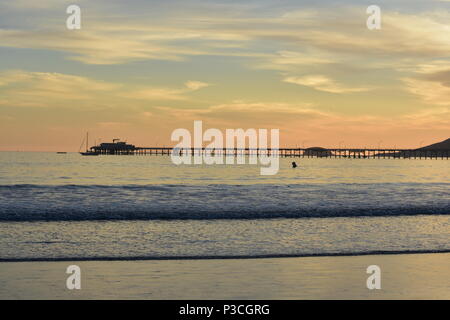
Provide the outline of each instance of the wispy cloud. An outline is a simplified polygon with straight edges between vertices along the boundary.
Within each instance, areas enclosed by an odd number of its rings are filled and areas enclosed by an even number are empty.
[[[296,77],[287,77],[283,79],[284,82],[291,83],[308,87],[310,87],[317,90],[326,92],[339,94],[340,93],[350,93],[368,91],[372,89],[365,87],[350,87],[342,86],[332,79],[323,75],[306,75],[308,76]]]
[[[90,12],[96,19],[90,19],[86,15],[83,29],[74,33],[63,29],[63,25],[41,20],[47,25],[37,25],[33,30],[7,29],[0,30],[3,46],[22,48],[38,48],[67,52],[69,58],[88,64],[115,64],[148,59],[173,60],[181,60],[192,55],[207,55],[211,54],[234,55],[261,54],[255,44],[261,41],[276,43],[278,48],[282,47],[280,60],[271,62],[279,65],[308,61],[312,63],[328,61],[327,59],[308,57],[288,52],[305,52],[305,49],[334,54],[334,60],[348,59],[347,55],[367,55],[374,57],[387,54],[399,57],[435,57],[447,55],[450,50],[448,21],[450,14],[405,14],[383,11],[383,29],[375,33],[368,30],[365,26],[366,14],[361,8],[343,8],[339,10],[313,9],[308,8],[281,14],[277,12],[269,16],[262,16],[246,13],[240,16],[226,12],[221,16],[198,13],[197,15],[181,16],[175,12],[169,17],[146,19],[145,15],[139,16],[124,13],[120,18],[116,16],[112,19],[101,19],[102,15]]]
[[[445,106],[450,105],[450,86],[444,82],[438,81],[432,81],[423,79],[413,78],[405,78],[402,80],[406,83],[406,88],[409,92],[422,98],[427,104],[434,105]]]
[[[0,105],[14,107],[36,107],[101,108],[115,107],[149,101],[187,100],[189,92],[195,91],[208,86],[206,82],[196,81],[188,81],[183,87],[175,88],[168,88],[107,82],[79,76],[58,73],[30,72],[19,70],[0,72],[0,90],[1,94]]]
[[[200,89],[203,88],[210,86],[210,84],[204,82],[198,81],[194,81],[190,80],[185,83],[185,86],[189,89],[195,91]]]

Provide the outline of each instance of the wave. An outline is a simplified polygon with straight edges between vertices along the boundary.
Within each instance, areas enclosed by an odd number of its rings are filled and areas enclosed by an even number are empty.
[[[303,218],[327,218],[350,217],[364,217],[397,216],[432,215],[450,215],[450,207],[444,208],[414,208],[391,208],[369,209],[341,210],[323,209],[325,210],[303,210],[298,212],[288,211],[260,211],[256,212],[243,210],[239,212],[233,211],[229,212],[225,210],[218,212],[209,211],[205,212],[198,212],[185,210],[181,212],[165,212],[162,209],[157,212],[145,211],[140,212],[136,211],[131,212],[125,211],[100,210],[95,213],[91,210],[82,212],[78,211],[72,212],[67,210],[41,211],[37,212],[11,211],[0,212],[0,221],[9,221],[13,222],[28,221],[90,221],[113,220],[206,220],[221,219],[225,220],[264,219],[275,219],[284,218],[288,219]]]
[[[342,184],[303,184],[285,185],[264,184],[242,185],[213,184],[205,185],[173,185],[169,184],[153,185],[33,185],[29,184],[15,185],[0,185],[0,221],[37,221],[124,220],[213,219],[260,219],[283,218],[314,218],[376,216],[421,215],[450,214],[450,183],[422,183]]]
[[[192,260],[237,259],[256,259],[279,258],[317,257],[350,256],[381,255],[419,254],[450,253],[450,249],[443,249],[441,250],[406,250],[386,251],[382,250],[353,252],[306,253],[290,254],[267,254],[245,255],[215,255],[193,256],[120,256],[103,256],[81,257],[44,257],[0,258],[0,262],[47,262],[70,261],[134,261],[157,260]]]

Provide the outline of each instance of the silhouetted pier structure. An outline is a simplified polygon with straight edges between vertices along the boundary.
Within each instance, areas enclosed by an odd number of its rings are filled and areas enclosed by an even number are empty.
[[[307,148],[288,148],[270,149],[236,148],[232,149],[190,148],[185,149],[168,147],[139,147],[121,142],[114,142],[112,143],[103,143],[98,146],[91,147],[90,150],[97,152],[101,155],[134,155],[138,156],[151,155],[155,156],[162,155],[170,155],[174,153],[177,155],[201,155],[208,154],[212,156],[218,155],[229,156],[254,156],[267,155],[285,157],[312,158],[337,158],[360,159],[449,159],[450,155],[450,150],[446,149],[440,150],[408,149],[376,148],[372,149],[368,148],[321,148],[317,147]]]

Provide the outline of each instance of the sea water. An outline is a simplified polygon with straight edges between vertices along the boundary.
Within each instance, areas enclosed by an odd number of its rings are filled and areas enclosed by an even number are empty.
[[[419,252],[450,252],[450,162],[445,160],[377,159],[281,158],[279,174],[271,176],[261,176],[257,165],[174,165],[169,156],[108,156],[84,157],[76,153],[0,152],[0,261],[52,260],[131,259],[152,259],[264,257]],[[293,170],[290,164],[295,160],[299,166]]]

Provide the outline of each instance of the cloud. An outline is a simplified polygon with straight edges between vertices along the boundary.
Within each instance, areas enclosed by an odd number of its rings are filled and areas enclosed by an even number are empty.
[[[426,79],[430,81],[441,83],[442,85],[450,88],[450,69],[445,69],[447,70],[442,69],[442,70],[434,72],[429,73],[428,72],[426,76],[422,76]]]
[[[404,78],[403,80],[406,85],[406,90],[413,94],[418,96],[422,98],[427,104],[436,105],[441,105],[445,106],[450,105],[450,87],[448,82],[432,81],[428,79],[408,78]]]
[[[182,94],[186,92],[184,89],[156,88],[148,87],[144,87],[139,89],[130,89],[120,94],[122,97],[127,98],[133,100],[133,99],[148,100],[185,100],[188,98]]]
[[[175,88],[168,88],[107,82],[79,76],[58,73],[30,72],[19,70],[0,72],[0,105],[14,107],[51,107],[90,108],[94,109],[99,108],[122,107],[126,105],[140,105],[148,101],[160,101],[187,100],[189,93],[207,86],[205,82],[195,81],[188,81],[185,87]]]
[[[60,5],[65,8],[69,5],[73,3],[73,1],[67,0],[46,0],[36,1],[20,0],[16,0],[3,4],[3,5],[11,8],[23,10],[24,9],[47,9]],[[85,0],[77,0],[78,5],[79,4],[87,1]]]
[[[65,52],[68,53],[68,59],[82,62],[86,64],[120,64],[135,61],[150,60],[154,59],[179,61],[184,59],[184,56],[190,55],[201,54],[202,52],[189,48],[175,47],[155,41],[151,41],[146,39],[145,35],[131,31],[114,34],[114,33],[103,30],[95,31],[95,29],[84,32],[83,29],[79,31],[64,31],[42,30],[35,31],[23,30],[10,30],[0,29],[0,37],[2,40],[2,46],[7,47],[43,49]]]
[[[289,83],[310,87],[315,89],[321,91],[332,93],[348,93],[361,92],[370,90],[370,88],[356,87],[345,87],[337,83],[333,80],[323,75],[308,75],[301,77],[292,77],[294,76],[284,78],[283,81]]]
[[[405,123],[411,123],[417,128],[421,128],[429,130],[432,128],[434,130],[442,130],[448,134],[448,132],[450,129],[450,106],[441,106],[438,108],[430,108],[414,113],[403,116],[402,118]]]
[[[417,14],[410,14],[391,12],[383,9],[382,16],[382,29],[378,31],[370,31],[365,26],[366,17],[360,8],[352,8],[344,8],[333,13],[331,11],[317,12],[316,19],[311,21],[302,32],[294,33],[290,36],[279,31],[274,32],[272,36],[280,39],[284,36],[285,41],[294,42],[301,42],[318,49],[323,49],[329,52],[354,54],[358,55],[363,54],[377,57],[381,54],[394,56],[398,59],[400,55],[411,57],[433,57],[446,56],[450,50],[450,44],[448,40],[448,33],[450,29],[448,23],[449,13],[438,15],[426,12]]]
[[[219,128],[235,128],[239,127],[246,128],[250,127],[269,128],[284,128],[297,122],[308,121],[312,124],[332,116],[328,113],[317,110],[310,104],[304,103],[299,103],[293,104],[277,102],[263,102],[235,101],[230,103],[216,104],[200,108],[162,107],[156,107],[154,114],[164,120],[173,123],[190,125],[195,120],[203,120],[207,126]]]
[[[0,86],[6,86],[20,84],[26,84],[35,87],[44,91],[51,91],[55,93],[61,93],[63,94],[69,91],[78,91],[81,93],[87,91],[109,91],[117,89],[121,85],[94,80],[84,77],[58,73],[42,72],[29,72],[21,70],[9,70],[1,73]]]
[[[417,65],[411,66],[411,68],[407,71],[412,71],[416,73],[426,74],[430,74],[444,70],[448,69],[450,65],[450,61],[448,60],[430,60],[432,61],[427,61],[423,63],[421,63]]]
[[[263,57],[265,61],[257,66],[260,68],[265,69],[272,69],[286,71],[290,71],[293,67],[298,66],[320,65],[324,64],[326,65],[335,63],[335,60],[331,57],[326,56],[325,54],[317,51],[313,52],[280,51],[270,56],[268,55]]]
[[[413,77],[406,77],[402,79],[406,86],[406,90],[415,95],[420,97],[425,102],[430,105],[445,106],[450,106],[450,71],[448,62],[440,60],[437,61],[433,61],[427,64],[419,66],[416,71],[416,75]]]
[[[187,81],[185,84],[186,87],[191,90],[194,91],[210,86],[210,84],[204,82],[198,81]]]
[[[276,50],[267,55],[271,57],[265,63],[282,66],[287,64],[322,63],[344,60],[351,61],[353,56],[368,56],[379,59],[387,55],[399,59],[407,57],[420,58],[446,56],[450,50],[450,44],[448,40],[450,13],[434,13],[424,12],[415,14],[397,13],[383,10],[382,15],[383,22],[382,29],[374,32],[366,29],[365,22],[367,16],[363,7],[343,7],[339,10],[325,9],[318,10],[311,8],[275,10],[269,14],[259,14],[253,10],[242,11],[238,16],[235,11],[241,9],[238,5],[230,6],[229,10],[218,12],[218,7],[213,6],[207,10],[193,10],[197,6],[191,3],[184,5],[180,3],[181,8],[188,8],[192,10],[188,16],[182,9],[168,13],[159,7],[155,7],[155,12],[161,11],[158,16],[136,16],[122,9],[119,16],[112,11],[109,15],[104,13],[105,7],[100,5],[89,7],[89,15],[83,15],[83,29],[76,31],[64,30],[59,20],[42,18],[33,21],[37,24],[28,29],[0,29],[1,46],[20,48],[33,48],[53,50],[67,53],[67,58],[89,64],[118,64],[151,59],[181,61],[192,55],[253,56],[268,54],[259,45],[263,41]],[[112,10],[118,10],[122,7],[118,2]],[[45,5],[41,13],[45,16],[46,10]]]

